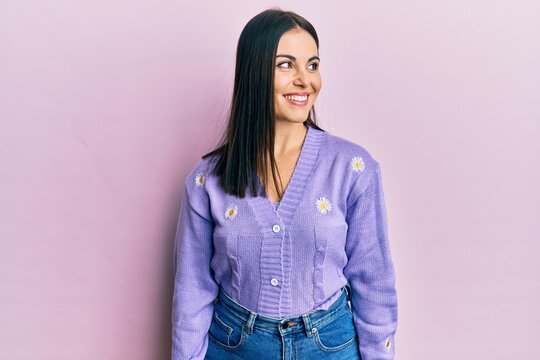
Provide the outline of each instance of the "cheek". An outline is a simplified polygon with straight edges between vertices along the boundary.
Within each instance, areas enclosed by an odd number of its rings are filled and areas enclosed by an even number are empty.
[[[288,81],[287,77],[283,76],[283,74],[276,74],[275,78],[274,79],[274,85],[275,93],[280,93],[284,90],[288,83]]]
[[[276,111],[280,111],[280,109],[283,109],[286,105],[286,99],[281,95],[282,94],[276,93],[274,97],[275,97],[274,102],[275,109]]]
[[[319,92],[322,86],[322,79],[320,76],[315,78],[312,84],[316,91]]]

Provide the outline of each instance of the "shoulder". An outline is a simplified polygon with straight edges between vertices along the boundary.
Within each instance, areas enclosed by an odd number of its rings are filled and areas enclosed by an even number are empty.
[[[212,175],[213,165],[214,158],[209,157],[207,158],[198,158],[189,170],[184,182],[185,188],[185,198],[190,207],[191,211],[196,212],[200,217],[210,221],[214,221],[211,213],[210,198],[209,194],[214,187],[215,180]]]
[[[191,167],[185,179],[185,184],[188,190],[190,190],[194,188],[199,189],[204,189],[208,179],[211,177],[216,160],[216,156],[211,156],[206,158],[198,158],[194,164]]]
[[[336,135],[326,131],[326,141],[321,150],[322,156],[335,165],[340,165],[344,168],[349,168],[349,175],[362,175],[365,177],[369,177],[375,169],[379,168],[379,164],[373,155],[367,148],[360,144],[344,137]]]
[[[210,210],[210,194],[216,187],[216,181],[212,175],[213,171],[214,162],[216,159],[214,155],[206,158],[199,157],[192,165],[189,170],[184,182],[185,188],[185,195],[191,207],[201,216],[209,220],[211,219]]]
[[[379,170],[380,165],[370,150],[361,144],[344,137],[325,131],[325,135],[326,139],[321,150],[321,155],[327,164],[330,177],[337,172],[344,187],[349,189],[349,197],[355,199],[368,188]]]

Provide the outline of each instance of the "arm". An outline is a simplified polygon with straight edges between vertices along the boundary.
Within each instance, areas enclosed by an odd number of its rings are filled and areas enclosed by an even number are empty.
[[[358,191],[361,195],[354,195],[351,203],[348,207],[347,214],[348,230],[346,244],[346,252],[348,256],[348,262],[344,269],[344,274],[348,280],[351,287],[351,302],[355,326],[359,337],[360,354],[363,360],[390,360],[394,358],[394,337],[397,327],[397,296],[395,286],[395,275],[389,245],[387,226],[387,220],[380,168],[377,162],[369,183],[365,189]]]
[[[210,265],[213,254],[213,233],[214,225],[210,212],[208,195],[204,188],[195,186],[192,173],[186,179],[184,196],[178,221],[175,239],[173,257],[174,289],[172,307],[172,360],[202,360],[205,356],[208,345],[208,333],[213,313],[213,301],[216,297],[220,286],[214,280]]]

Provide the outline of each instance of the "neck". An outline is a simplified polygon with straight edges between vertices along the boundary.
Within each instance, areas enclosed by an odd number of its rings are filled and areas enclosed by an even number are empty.
[[[292,152],[298,151],[302,146],[308,130],[307,126],[302,123],[297,123],[277,121],[275,128],[274,153],[276,157],[282,156]]]

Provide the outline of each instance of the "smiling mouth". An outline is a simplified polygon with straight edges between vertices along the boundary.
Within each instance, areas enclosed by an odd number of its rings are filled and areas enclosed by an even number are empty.
[[[290,103],[301,106],[306,105],[308,102],[309,95],[299,96],[301,95],[283,95]]]

